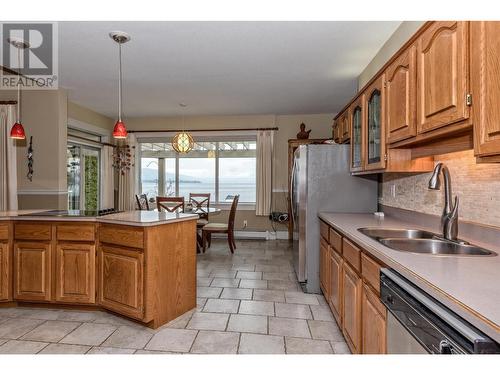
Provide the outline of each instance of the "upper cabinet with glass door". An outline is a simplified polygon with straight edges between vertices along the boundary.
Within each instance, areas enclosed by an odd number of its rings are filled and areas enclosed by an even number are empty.
[[[364,133],[366,138],[364,149],[365,157],[364,155],[365,169],[368,170],[383,169],[385,166],[385,127],[383,123],[384,119],[384,89],[383,85],[384,79],[384,75],[382,75],[377,79],[366,89],[364,97],[366,110],[365,113],[366,119],[365,123],[366,129]]]
[[[352,104],[349,110],[349,114],[351,125],[351,164],[350,168],[352,172],[363,171],[363,149],[364,141],[363,137],[364,127],[364,113],[363,108],[365,95],[360,95]]]

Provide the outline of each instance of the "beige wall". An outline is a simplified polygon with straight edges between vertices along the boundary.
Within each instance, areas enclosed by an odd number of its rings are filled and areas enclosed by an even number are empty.
[[[287,175],[288,171],[288,139],[295,139],[301,122],[305,123],[308,129],[312,129],[311,138],[331,138],[331,123],[335,114],[306,114],[302,115],[259,115],[237,116],[201,116],[185,117],[185,129],[212,129],[245,128],[271,127],[275,126],[279,128],[275,135],[275,143],[273,181],[273,210],[282,211],[287,211],[286,198],[288,191]],[[174,117],[170,118],[131,118],[126,120],[128,130],[165,130],[182,128],[182,118]],[[261,231],[273,229],[269,220],[265,217],[257,217],[254,211],[239,211],[236,217],[236,228],[240,230],[243,226],[243,219],[248,221],[247,231]],[[222,222],[227,221],[227,213],[223,213],[212,218],[212,220]],[[286,230],[286,226],[276,224],[277,230]]]
[[[100,114],[94,111],[82,106],[72,102],[68,101],[67,112],[67,116],[72,119],[80,121],[84,123],[89,124],[111,131],[114,125],[114,120],[106,116]]]
[[[379,70],[401,47],[424,23],[424,21],[403,21],[401,24],[386,42],[375,56],[363,71],[358,78],[358,89],[361,89]]]

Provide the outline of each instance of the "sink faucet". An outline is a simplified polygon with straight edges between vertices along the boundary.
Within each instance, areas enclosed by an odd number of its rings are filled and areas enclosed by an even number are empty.
[[[444,181],[445,197],[445,203],[441,219],[441,223],[443,236],[446,240],[457,241],[458,233],[458,212],[459,200],[458,196],[455,196],[454,204],[451,208],[452,191],[450,174],[448,168],[442,163],[438,163],[435,167],[432,175],[429,181],[428,188],[434,190],[440,190],[440,173],[442,172]]]

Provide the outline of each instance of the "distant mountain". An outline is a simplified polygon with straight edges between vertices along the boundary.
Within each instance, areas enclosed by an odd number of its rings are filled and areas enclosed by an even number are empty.
[[[158,176],[158,170],[151,168],[142,168],[141,172],[143,177],[142,181],[148,182],[152,182],[157,180]],[[179,174],[180,182],[187,183],[204,183],[210,182],[210,179],[204,178],[198,176],[194,176]],[[253,183],[255,180],[252,178],[230,177],[226,177],[223,179],[225,183],[244,184]],[[175,181],[175,174],[171,173],[167,173],[166,176],[167,181],[170,180]]]

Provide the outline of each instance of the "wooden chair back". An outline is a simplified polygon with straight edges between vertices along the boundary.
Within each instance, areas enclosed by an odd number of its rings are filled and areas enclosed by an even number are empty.
[[[184,212],[184,197],[161,197],[157,196],[156,199],[158,211],[160,212],[164,210],[168,212],[177,212],[180,208],[181,212]]]
[[[149,210],[149,204],[147,196],[147,194],[136,194],[135,196],[137,204],[139,210]]]
[[[230,211],[228,222],[228,229],[230,232],[234,230],[234,225],[236,212],[239,199],[240,195],[235,195],[233,199],[233,200]]]
[[[209,214],[210,199],[211,193],[189,193],[189,200],[192,205],[193,209],[193,213],[199,214],[200,219],[204,219],[208,220]]]

